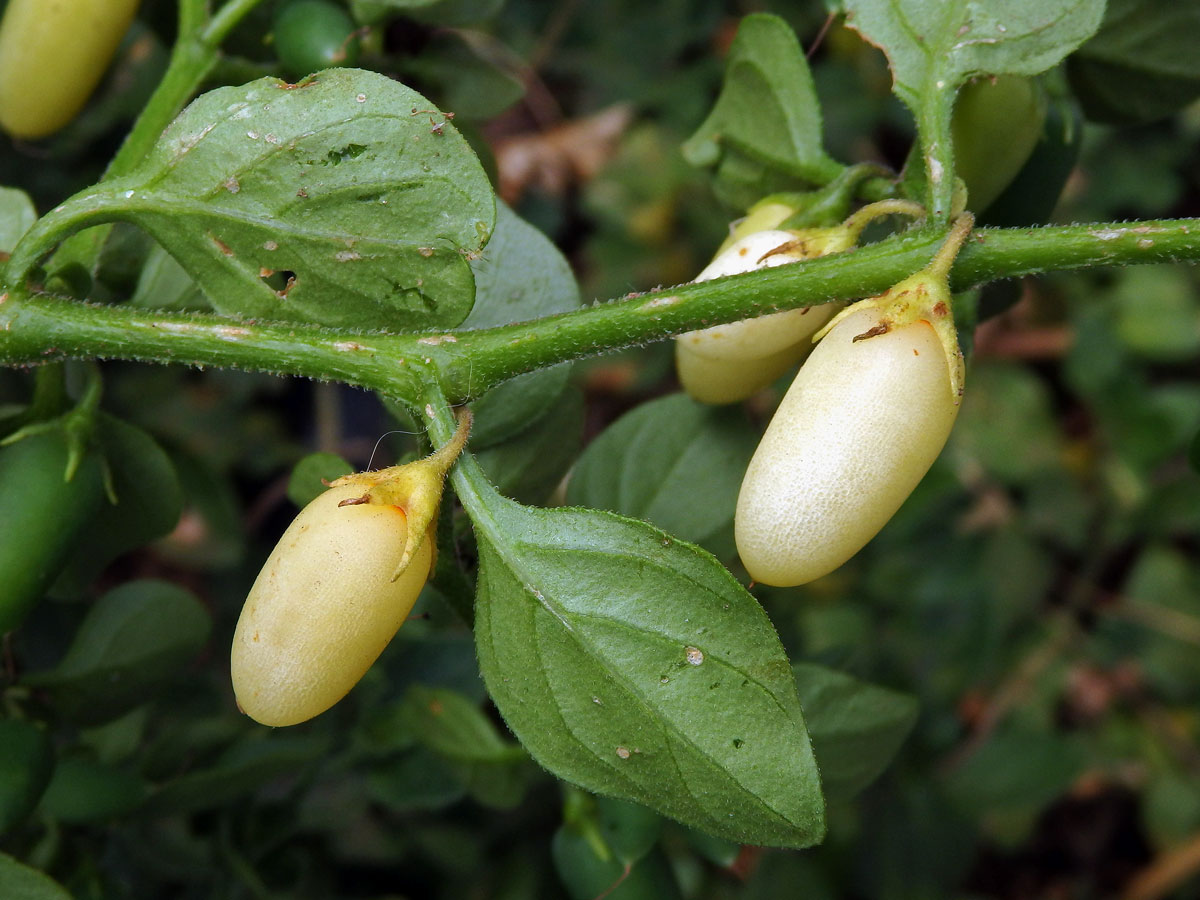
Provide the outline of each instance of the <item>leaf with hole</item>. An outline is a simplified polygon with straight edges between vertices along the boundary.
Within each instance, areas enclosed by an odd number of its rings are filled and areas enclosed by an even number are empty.
[[[393,330],[452,327],[463,321],[473,302],[474,282],[469,262],[491,236],[495,214],[493,193],[477,158],[446,117],[419,94],[381,74],[333,68],[294,85],[272,78],[212,91],[199,97],[167,128],[145,161],[131,173],[75,196],[48,217],[13,255],[23,273],[67,232],[103,221],[126,221],[144,228],[180,262],[219,312],[246,317],[314,322],[331,326]]]

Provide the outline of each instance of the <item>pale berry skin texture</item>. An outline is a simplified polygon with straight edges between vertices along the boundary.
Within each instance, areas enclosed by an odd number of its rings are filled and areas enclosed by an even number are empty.
[[[812,347],[810,339],[841,307],[834,303],[814,307],[793,309],[682,334],[676,340],[676,371],[687,394],[702,402],[717,404],[737,402],[764,388],[807,355]],[[759,231],[741,238],[720,253],[694,280],[700,282],[753,270],[772,267],[845,249],[835,229],[809,229],[807,239],[802,232],[775,230]]]
[[[247,598],[234,637],[231,660],[232,685],[240,708],[258,722],[273,726],[298,724],[326,710],[348,693],[375,661],[409,615],[431,569],[432,540],[424,540],[399,578],[392,580],[406,543],[409,520],[401,506],[378,502],[337,505],[364,495],[362,484],[347,484],[330,488],[306,506],[287,529],[263,567]]]
[[[924,319],[890,327],[886,332],[854,341],[881,325],[881,310],[868,307],[849,311],[818,344],[780,404],[745,474],[735,514],[735,538],[742,561],[753,581],[776,586],[800,585],[830,573],[855,555],[895,514],[943,449],[958,412],[957,392],[951,387],[946,348],[932,326]]]

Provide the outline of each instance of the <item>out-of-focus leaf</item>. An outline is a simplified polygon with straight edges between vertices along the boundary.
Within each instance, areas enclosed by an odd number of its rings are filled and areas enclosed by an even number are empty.
[[[1200,36],[1200,7],[1193,3],[1164,3],[1159,0],[1109,0],[1102,25],[1095,35],[1069,58],[1067,70],[1073,89],[1090,120],[1122,124],[1150,122],[1173,114],[1200,96],[1200,63],[1194,51]]]
[[[0,253],[7,253],[13,249],[21,237],[37,219],[37,213],[32,201],[24,191],[14,188],[0,186]]]
[[[324,483],[354,472],[354,467],[338,454],[326,452],[317,452],[306,455],[295,466],[289,479],[287,490],[289,500],[298,507],[302,508],[322,493],[328,486]]]
[[[551,408],[531,426],[509,439],[481,450],[477,457],[480,465],[496,482],[497,487],[505,494],[526,503],[543,503],[561,481],[579,453],[585,412],[582,392],[569,384]]]
[[[148,787],[142,779],[126,770],[84,759],[65,759],[59,763],[41,804],[42,812],[64,823],[79,824],[105,821],[122,817],[138,807],[147,795]]]
[[[7,854],[0,853],[0,895],[9,900],[72,900],[71,895],[60,885],[48,876],[37,870],[23,864]]]
[[[423,810],[436,810],[445,808],[460,800],[466,794],[466,787],[451,763],[426,748],[417,748],[396,758],[378,763],[372,767],[368,776],[368,787],[372,797],[392,810],[401,813]]]
[[[551,848],[555,867],[572,900],[592,900],[601,896],[609,900],[678,900],[681,896],[678,885],[662,853],[654,853],[632,865],[623,863],[610,853],[606,856],[596,851],[607,851],[607,847],[599,848],[575,827],[568,824],[562,826],[553,837]]]
[[[327,741],[308,737],[264,737],[255,735],[239,741],[226,750],[212,766],[187,773],[167,783],[146,801],[147,812],[156,814],[190,812],[221,807],[238,797],[261,788],[280,776],[299,773],[324,756],[328,750]]]
[[[1009,483],[1022,483],[1040,474],[1061,468],[1062,443],[1045,385],[1028,370],[1014,365],[991,363],[976,365],[971,372],[960,415],[951,439],[952,452],[959,457],[976,461],[991,475]]]
[[[151,250],[143,266],[134,292],[129,301],[129,305],[147,309],[178,311],[211,311],[212,306],[204,295],[199,286],[178,261],[157,243]]]
[[[153,698],[158,690],[192,660],[207,640],[211,624],[207,611],[191,593],[173,584],[151,580],[129,582],[102,595],[85,617],[65,656],[54,669],[26,677],[26,683],[48,690],[61,713],[82,724],[96,724],[108,721]]]
[[[53,594],[70,597],[80,595],[105,567],[122,554],[142,546],[170,532],[176,525],[182,512],[183,490],[171,460],[154,438],[141,429],[114,416],[99,414],[96,436],[110,474],[117,503],[103,502],[87,527],[88,538],[76,549],[53,588]]]
[[[1120,270],[1112,295],[1116,313],[1115,331],[1122,342],[1137,355],[1156,361],[1181,361],[1200,355],[1200,302],[1189,272],[1178,265],[1136,266]]]
[[[476,278],[476,303],[461,328],[480,329],[532,319],[577,308],[580,302],[579,290],[568,262],[545,235],[515,214],[505,203],[498,203],[495,233],[482,255],[471,264]],[[501,442],[530,427],[548,412],[565,387],[571,366],[565,365],[526,374],[496,387],[472,404],[475,420],[472,427],[471,445],[476,451]]]
[[[436,33],[418,56],[402,62],[403,72],[415,75],[422,86],[436,85],[438,89],[430,91],[442,107],[459,117],[467,119],[488,119],[498,115],[521,99],[525,92],[525,85],[509,68],[500,65],[495,57],[504,52],[506,58],[513,56],[513,51],[496,46],[496,39],[478,32],[448,30]]]
[[[827,800],[836,802],[848,800],[872,782],[889,764],[915,723],[918,710],[914,697],[864,682],[830,668],[809,663],[797,663],[793,667],[813,746],[821,772],[822,784]]]
[[[504,5],[505,0],[351,0],[351,7],[357,20],[373,24],[391,15],[399,15],[440,26],[456,27],[480,23],[494,16]]]
[[[0,835],[7,833],[21,823],[35,807],[49,783],[55,767],[55,755],[53,745],[46,730],[29,721],[16,719],[0,719]]]

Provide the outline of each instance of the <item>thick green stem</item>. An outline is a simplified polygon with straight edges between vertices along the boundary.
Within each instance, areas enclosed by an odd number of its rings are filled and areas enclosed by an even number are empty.
[[[954,184],[954,153],[951,124],[955,88],[942,81],[932,80],[936,76],[932,75],[922,94],[922,103],[917,122],[920,149],[926,174],[926,202],[931,224],[941,226],[948,222],[953,212]]]
[[[117,177],[130,171],[142,161],[163,131],[195,93],[218,58],[220,43],[238,22],[263,0],[228,0],[211,19],[207,19],[205,0],[180,0],[178,36],[164,76],[106,171],[105,178]]]
[[[461,403],[518,374],[569,360],[657,340],[689,330],[787,308],[878,294],[927,265],[947,237],[944,231],[923,230],[843,253],[613,301],[530,322],[452,334],[342,334],[302,324],[248,323],[221,317],[155,313],[118,306],[84,304],[49,295],[0,296],[0,364],[24,365],[66,358],[114,358],[243,368],[342,381],[414,401],[427,381],[436,377],[450,402]],[[971,233],[950,272],[951,288],[957,291],[992,280],[1054,270],[1200,259],[1200,219],[1022,229],[980,229]]]

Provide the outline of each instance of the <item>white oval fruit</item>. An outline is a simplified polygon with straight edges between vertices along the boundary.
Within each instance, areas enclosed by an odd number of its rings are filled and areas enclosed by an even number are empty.
[[[691,397],[705,403],[732,403],[743,399],[764,388],[810,352],[812,336],[840,309],[840,304],[824,304],[814,307],[793,309],[682,334],[676,338],[676,367],[682,386]],[[775,230],[759,231],[739,239],[719,254],[695,279],[696,283],[747,271],[778,266],[844,249],[854,241],[843,238],[844,228],[791,231]]]
[[[823,338],[800,371],[770,423],[744,477],[734,518],[737,549],[750,576],[757,582],[779,586],[801,585],[833,571],[860,550],[891,518],[934,462],[945,444],[958,411],[945,345],[928,321],[918,320],[863,338],[881,325],[881,311],[870,306],[850,311]]]
[[[343,501],[356,500],[365,493],[361,483],[332,487],[310,502],[289,526],[268,559],[250,591],[236,629],[230,660],[234,692],[241,710],[264,725],[281,726],[295,724],[316,716],[340,700],[364,675],[407,618],[427,578],[431,566],[432,541],[424,540],[399,578],[392,580],[406,545],[409,521],[401,506],[375,502],[339,506]]]

